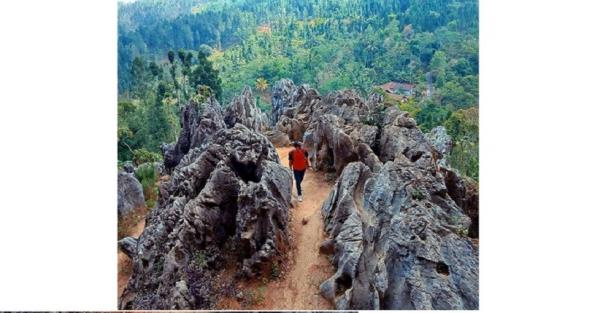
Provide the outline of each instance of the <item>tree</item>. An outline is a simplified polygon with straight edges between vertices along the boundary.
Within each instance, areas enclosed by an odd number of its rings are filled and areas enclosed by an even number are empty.
[[[158,85],[155,97],[155,101],[149,107],[146,116],[147,126],[145,135],[149,138],[149,151],[159,151],[160,146],[162,143],[169,142],[174,139],[170,135],[172,129],[167,116],[168,114],[163,104],[163,100],[167,95],[167,87],[165,83],[162,82]]]
[[[173,50],[169,50],[168,53],[168,59],[171,65],[172,63],[173,65],[173,63],[175,59],[175,54]]]
[[[267,90],[268,86],[268,81],[261,77],[256,80],[256,87],[261,93],[261,94],[265,92]]]
[[[221,80],[220,80],[218,71],[214,70],[211,63],[203,52],[198,52],[198,64],[191,73],[190,80],[191,85],[194,89],[201,85],[205,85],[211,88],[214,94],[217,99],[221,99],[222,93]]]
[[[134,97],[139,97],[143,96],[147,79],[146,74],[146,66],[144,60],[140,57],[136,57],[133,62],[131,69],[132,83],[132,89]]]

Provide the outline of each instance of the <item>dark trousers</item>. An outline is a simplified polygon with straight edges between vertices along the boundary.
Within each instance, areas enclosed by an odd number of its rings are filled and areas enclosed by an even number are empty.
[[[306,170],[300,171],[294,170],[294,178],[296,183],[297,193],[299,196],[302,195],[301,184],[304,177],[305,171]]]

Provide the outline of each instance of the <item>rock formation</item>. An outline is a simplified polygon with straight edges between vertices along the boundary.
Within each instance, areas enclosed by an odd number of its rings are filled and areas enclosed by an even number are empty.
[[[225,109],[224,120],[228,127],[232,127],[238,123],[242,124],[253,130],[260,131],[266,130],[268,123],[267,116],[256,106],[256,102],[249,87],[245,87],[240,96],[234,98],[229,106]]]
[[[430,131],[426,136],[431,145],[437,150],[442,157],[441,159],[437,161],[440,166],[448,167],[448,163],[447,158],[452,149],[453,143],[451,137],[447,133],[445,127],[441,126],[437,126]]]
[[[180,117],[181,132],[176,143],[162,146],[163,153],[164,165],[167,170],[173,169],[188,152],[191,148],[204,146],[211,141],[214,134],[220,130],[226,128],[223,118],[223,114],[220,106],[218,102],[214,97],[209,97],[205,103],[199,104],[191,102],[182,109]]]
[[[277,147],[283,143],[295,141],[302,141],[305,132],[313,112],[314,107],[321,99],[317,91],[305,85],[297,87],[287,78],[276,83],[273,89],[272,98],[271,124],[275,128],[267,134],[268,136]],[[283,135],[287,136],[289,140],[282,139]]]
[[[132,257],[133,274],[119,301],[120,309],[187,309],[212,308],[219,296],[219,285],[214,283],[215,275],[224,265],[233,263],[236,271],[241,276],[254,276],[270,270],[273,260],[282,255],[289,248],[288,211],[291,205],[292,176],[290,170],[280,165],[278,156],[273,146],[265,136],[241,123],[237,123],[228,128],[214,99],[195,110],[193,104],[187,105],[182,114],[182,130],[178,142],[169,149],[175,155],[185,152],[176,163],[169,163],[172,169],[169,180],[160,184],[158,204],[147,216],[145,229],[138,239],[126,238],[119,242],[120,248]],[[249,122],[255,126],[261,124],[249,112],[247,105],[250,97],[246,89],[227,111],[228,122]]]
[[[361,162],[353,162],[346,166],[322,209],[328,233],[334,241],[336,273],[321,285],[322,294],[335,303],[336,309],[478,309],[478,258],[476,250],[469,239],[463,236],[471,221],[451,199],[440,176],[419,168],[406,157],[400,156],[394,160],[385,163],[379,171],[373,172]]]
[[[430,131],[426,136],[433,147],[438,151],[441,158],[436,161],[439,166],[444,177],[445,183],[448,189],[448,193],[458,206],[462,208],[466,215],[470,217],[472,222],[469,228],[468,235],[474,238],[478,238],[479,200],[479,191],[476,183],[458,174],[456,170],[452,169],[447,159],[452,150],[453,144],[451,137],[447,133],[446,129],[442,126],[437,126]]]
[[[136,208],[145,206],[145,202],[142,185],[133,174],[133,167],[130,165],[126,165],[123,171],[118,173],[118,216],[124,216]]]
[[[473,224],[464,202],[473,204],[473,198],[468,196],[462,179],[450,169],[444,168],[438,172],[435,161],[442,159],[446,151],[433,139],[433,145],[417,126],[415,120],[397,108],[384,106],[381,96],[373,93],[366,102],[354,91],[346,90],[330,94],[314,104],[304,138],[305,146],[309,151],[317,170],[336,172],[339,177],[334,188],[322,208],[326,231],[330,238],[321,246],[324,252],[333,243],[333,263],[338,271],[321,285],[321,294],[335,304],[336,309],[478,309],[478,252],[467,235]],[[455,182],[450,182],[453,173]]]
[[[478,192],[475,184],[441,162],[450,151],[451,141],[443,129],[437,129],[426,135],[421,132],[414,119],[394,106],[385,106],[381,95],[373,94],[365,101],[355,91],[345,90],[332,93],[322,98],[315,90],[303,85],[298,87],[286,79],[275,85],[273,93],[272,130],[265,130],[267,122],[256,107],[248,88],[222,114],[218,106],[210,103],[203,109],[188,106],[182,113],[182,132],[178,141],[165,150],[165,168],[170,157],[171,180],[160,184],[158,205],[147,218],[145,230],[138,239],[126,238],[119,242],[120,248],[133,258],[133,275],[120,300],[120,309],[188,309],[211,308],[218,296],[215,275],[224,263],[233,263],[238,274],[251,277],[267,271],[273,259],[284,254],[288,246],[288,217],[292,187],[290,171],[281,166],[272,143],[283,144],[302,138],[314,166],[321,171],[334,172],[339,178],[321,209],[328,238],[318,247],[322,254],[331,255],[336,273],[320,285],[321,294],[334,303],[336,309],[478,309],[478,249],[470,237],[478,237]],[[202,119],[210,119],[201,131],[199,126]]]
[[[273,85],[271,103],[272,107],[270,123],[271,126],[275,126],[279,119],[286,109],[290,107],[294,104],[293,99],[294,94],[296,90],[296,87],[293,82],[289,79],[282,79]]]

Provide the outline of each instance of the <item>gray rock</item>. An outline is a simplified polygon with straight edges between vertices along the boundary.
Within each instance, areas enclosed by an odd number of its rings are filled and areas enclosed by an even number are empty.
[[[131,258],[133,258],[134,255],[136,251],[137,245],[137,239],[133,237],[126,237],[118,241],[118,245],[119,249],[125,253],[125,254]]]
[[[295,86],[292,81],[285,79],[275,84],[273,91],[272,104],[271,123],[275,129],[287,135],[290,141],[301,141],[312,116],[313,116],[313,110],[321,103],[321,98],[317,91],[311,88],[307,85]]]
[[[274,147],[265,136],[241,124],[236,124],[232,128],[219,130],[204,148],[198,147],[189,150],[174,169],[170,179],[160,185],[158,207],[149,213],[146,226],[137,243],[133,257],[133,274],[119,301],[120,309],[205,309],[212,308],[219,296],[216,292],[215,274],[225,261],[224,244],[231,245],[236,255],[238,273],[248,276],[260,275],[262,269],[283,253],[289,246],[288,211],[291,206],[292,175],[290,171],[281,165]]]
[[[249,87],[245,87],[240,96],[234,98],[229,106],[225,109],[224,120],[228,127],[232,127],[238,123],[245,125],[247,127],[256,131],[261,131],[266,130],[268,123],[267,117],[256,105],[256,101]]]
[[[127,215],[129,213],[133,210],[139,207],[145,206],[145,202],[143,190],[141,183],[137,180],[133,173],[129,172],[118,172],[118,215],[121,216]]]
[[[171,171],[192,148],[198,147],[202,147],[209,143],[216,132],[222,129],[226,128],[223,118],[221,108],[218,102],[214,97],[210,97],[205,103],[199,104],[192,101],[182,109],[180,117],[181,131],[176,143],[166,144],[162,145],[161,149],[163,153],[164,167],[167,171]]]
[[[351,163],[346,166],[322,209],[327,233],[334,238],[336,273],[321,285],[321,294],[335,303],[337,309],[473,309],[478,309],[478,257],[470,240],[461,235],[461,230],[469,227],[470,220],[452,200],[448,194],[442,178],[421,169],[407,158],[402,157],[386,163],[376,174],[360,162]]]
[[[290,146],[291,142],[288,135],[278,130],[268,130],[263,132],[264,134],[275,147],[283,147]]]
[[[296,87],[292,81],[288,79],[282,79],[274,84],[272,91],[271,103],[272,107],[270,125],[274,127],[277,123],[281,115],[283,115],[284,111],[294,105],[293,97],[296,90]]]
[[[127,173],[134,173],[135,167],[134,169],[134,164],[133,166],[132,162],[125,162],[123,166],[123,171]]]
[[[450,153],[452,149],[453,143],[451,137],[447,133],[446,128],[442,126],[438,126],[434,128],[425,136],[434,149],[438,152],[439,158],[436,162],[441,166],[448,167],[448,163],[447,158]]]

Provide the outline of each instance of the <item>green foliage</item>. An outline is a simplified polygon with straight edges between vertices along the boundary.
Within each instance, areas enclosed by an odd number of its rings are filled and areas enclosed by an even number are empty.
[[[281,273],[281,271],[278,263],[277,262],[273,262],[271,268],[271,276],[272,278],[276,278],[280,277]]]
[[[158,194],[158,190],[156,184],[158,177],[158,173],[153,163],[144,163],[137,167],[135,171],[135,175],[138,180],[142,185],[146,202],[146,206],[149,208],[153,207],[157,198]]]
[[[416,119],[419,126],[425,133],[429,131],[436,126],[441,125],[449,118],[452,112],[449,108],[444,106],[438,105],[430,101],[428,101],[424,107],[416,114]]]
[[[449,134],[453,139],[453,147],[449,159],[450,165],[461,173],[476,180],[479,180],[479,137],[478,108],[474,107],[468,109],[455,111],[444,124]]]
[[[160,154],[151,152],[143,148],[139,149],[137,149],[133,151],[133,162],[136,166],[141,164],[144,163],[150,163],[157,162],[162,160],[162,158]]]
[[[131,160],[138,158],[137,164],[152,160],[158,161],[161,144],[174,141],[179,133],[179,114],[181,106],[191,100],[198,104],[203,103],[211,94],[220,97],[222,90],[219,75],[203,52],[198,52],[198,59],[194,58],[195,54],[189,51],[180,50],[176,53],[171,49],[167,54],[168,62],[158,63],[154,61],[148,62],[140,57],[136,58],[131,70],[134,78],[132,92],[120,96],[118,112],[118,159],[122,161]]]
[[[199,250],[193,253],[193,265],[197,270],[201,270],[205,268],[207,266],[207,262],[206,257],[203,251]]]
[[[161,1],[139,0],[133,3],[119,4],[118,51],[119,77],[119,160],[131,160],[135,150],[143,148],[157,154],[161,143],[174,141],[179,129],[178,116],[180,107],[192,98],[198,105],[207,98],[197,92],[198,86],[207,86],[221,103],[227,103],[246,86],[254,86],[258,92],[257,105],[264,111],[269,111],[268,86],[283,78],[291,78],[297,84],[308,83],[322,93],[353,87],[365,96],[375,87],[391,81],[409,83],[416,86],[415,92],[406,99],[383,92],[385,104],[397,106],[415,118],[424,132],[438,125],[450,125],[454,130],[455,147],[449,160],[470,177],[478,177],[478,138],[473,129],[477,124],[459,112],[477,108],[479,92],[478,0],[383,1],[376,0],[315,1],[285,0],[231,0],[217,1],[195,0]],[[364,122],[376,124],[378,120],[372,119]]]
[[[235,0],[208,2],[188,0],[172,3],[156,3],[141,0],[134,4],[119,5],[119,84],[121,93],[130,89],[131,77],[120,73],[139,55],[154,57],[161,56],[170,49],[201,50],[203,54],[210,53],[209,59],[214,62],[223,82],[222,98],[226,102],[248,85],[252,87],[258,77],[273,82],[283,78],[291,78],[297,83],[308,83],[319,89],[322,93],[345,88],[354,88],[364,93],[370,90],[373,84],[380,84],[389,81],[424,82],[426,73],[431,72],[432,83],[441,89],[447,81],[455,81],[467,93],[477,98],[462,78],[478,74],[478,4],[477,0],[393,1],[359,0],[335,1],[261,0]],[[457,95],[461,90],[450,85],[436,93],[444,91],[444,102],[455,102],[456,108],[475,104],[470,97]],[[441,105],[442,94],[434,94],[434,101]],[[185,63],[185,53],[180,50],[181,63]],[[222,93],[211,86],[220,99]],[[203,76],[200,68],[196,76]]]

